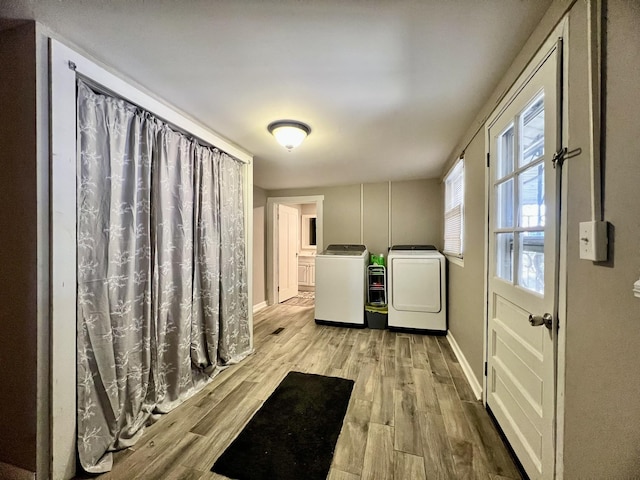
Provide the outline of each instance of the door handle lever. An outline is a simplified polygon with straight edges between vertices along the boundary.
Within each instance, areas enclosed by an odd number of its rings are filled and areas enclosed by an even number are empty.
[[[537,326],[544,325],[547,329],[551,330],[553,325],[553,317],[550,313],[546,313],[542,316],[530,314],[529,317],[529,322],[531,326]]]

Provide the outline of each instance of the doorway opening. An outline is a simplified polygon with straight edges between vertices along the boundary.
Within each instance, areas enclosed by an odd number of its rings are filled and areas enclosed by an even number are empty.
[[[323,204],[324,196],[298,196],[296,197],[273,197],[267,199],[267,300],[269,305],[280,303],[299,306],[313,306],[315,295],[315,255],[323,250]]]

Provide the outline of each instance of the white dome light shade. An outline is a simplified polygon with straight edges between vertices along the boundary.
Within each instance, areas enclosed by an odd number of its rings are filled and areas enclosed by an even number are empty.
[[[275,137],[278,143],[290,151],[301,144],[311,131],[310,127],[303,123],[296,121],[283,120],[271,123],[268,127],[269,132]]]

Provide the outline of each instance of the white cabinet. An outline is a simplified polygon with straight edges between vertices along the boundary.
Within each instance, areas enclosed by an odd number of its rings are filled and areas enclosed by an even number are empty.
[[[315,266],[314,264],[310,264],[308,265],[304,265],[305,271],[305,277],[304,283],[299,283],[309,286],[314,286],[315,284]]]
[[[299,263],[298,266],[298,284],[301,285],[307,285],[308,281],[307,266]]]
[[[315,257],[311,255],[300,255],[298,258],[298,281],[299,285],[311,286],[315,286]]]

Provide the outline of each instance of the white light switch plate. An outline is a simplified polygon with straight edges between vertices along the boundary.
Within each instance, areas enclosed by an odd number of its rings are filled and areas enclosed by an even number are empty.
[[[608,243],[607,232],[607,221],[591,221],[589,222],[580,222],[579,227],[580,251],[580,258],[593,261],[607,261],[607,247]]]

